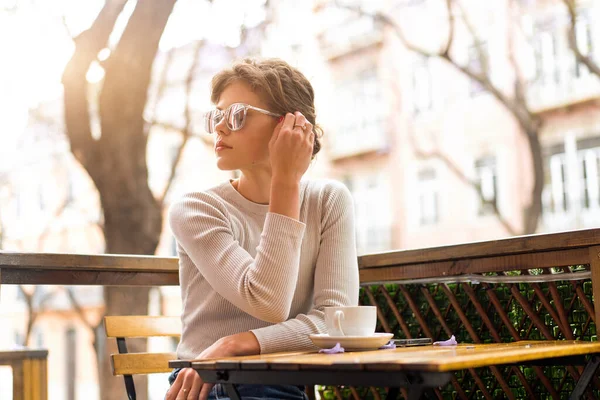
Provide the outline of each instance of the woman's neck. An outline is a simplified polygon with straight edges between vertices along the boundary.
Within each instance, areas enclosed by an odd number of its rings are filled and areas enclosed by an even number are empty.
[[[242,173],[242,175],[236,180],[232,181],[233,186],[242,196],[251,201],[258,204],[269,204],[270,200],[271,180],[271,174],[254,175],[248,176]]]

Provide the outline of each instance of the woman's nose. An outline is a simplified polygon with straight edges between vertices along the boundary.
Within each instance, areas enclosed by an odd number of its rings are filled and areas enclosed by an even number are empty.
[[[226,118],[222,118],[215,126],[215,131],[220,135],[228,135],[230,132],[225,121],[226,121]]]

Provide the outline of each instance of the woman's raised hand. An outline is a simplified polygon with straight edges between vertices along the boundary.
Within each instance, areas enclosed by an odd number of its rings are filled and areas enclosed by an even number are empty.
[[[279,122],[275,129],[269,144],[270,157],[272,170],[272,179],[277,182],[298,183],[308,168],[312,156],[314,141],[313,125],[299,112],[286,114],[283,120]]]

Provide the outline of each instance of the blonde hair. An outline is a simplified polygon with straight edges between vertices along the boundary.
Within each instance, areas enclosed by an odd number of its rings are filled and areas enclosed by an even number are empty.
[[[281,114],[290,113],[297,111],[301,112],[312,125],[315,136],[313,151],[313,157],[320,151],[321,147],[320,139],[323,134],[323,130],[316,122],[316,113],[314,103],[314,90],[307,78],[297,69],[280,59],[272,58],[259,60],[251,58],[247,58],[235,63],[229,68],[222,70],[213,77],[211,87],[211,101],[216,104],[225,89],[232,83],[236,81],[242,81],[249,85],[268,105],[270,111]]]

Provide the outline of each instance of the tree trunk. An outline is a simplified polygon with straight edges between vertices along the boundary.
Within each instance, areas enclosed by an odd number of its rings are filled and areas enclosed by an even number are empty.
[[[101,159],[96,167],[96,183],[99,190],[104,214],[104,234],[106,241],[106,252],[113,254],[155,254],[162,228],[162,210],[149,188],[146,157],[148,133],[143,118],[152,66],[163,30],[174,5],[174,0],[151,1],[139,0],[120,41],[105,67],[105,80],[99,100],[99,104],[102,136],[99,141],[102,155],[111,155]],[[148,288],[137,288],[105,287],[106,315],[148,315]],[[115,343],[109,343],[100,365],[101,400],[124,398],[122,377],[115,378],[111,375],[108,354],[115,350]],[[147,378],[139,375],[136,379],[137,399],[147,399]],[[128,342],[128,351],[133,352],[146,351],[146,340]]]
[[[109,58],[104,62],[105,78],[98,100],[101,135],[99,139],[92,138],[87,99],[88,88],[85,74],[99,50],[105,47],[116,18],[121,11],[125,1],[109,0],[90,29],[75,39],[77,49],[65,70],[63,81],[65,88],[65,121],[73,153],[86,169],[99,191],[104,220],[105,252],[113,254],[155,254],[162,228],[162,209],[149,188],[146,158],[148,130],[143,119],[152,67],[160,39],[176,0],[138,0],[119,42]],[[107,315],[147,315],[149,288],[135,288],[105,287],[104,292]],[[112,340],[104,345],[103,328],[95,331],[95,339],[98,349],[98,374],[101,400],[126,399],[122,377],[112,377],[109,354],[118,352]],[[141,376],[136,382],[137,399],[147,399],[147,379]],[[130,352],[145,351],[145,341],[131,342],[127,344]]]
[[[536,232],[541,214],[542,210],[542,194],[544,182],[544,170],[542,150],[539,138],[539,131],[527,132],[525,134],[527,138],[531,156],[533,177],[533,184],[530,203],[526,205],[523,211],[523,234],[532,234]]]

